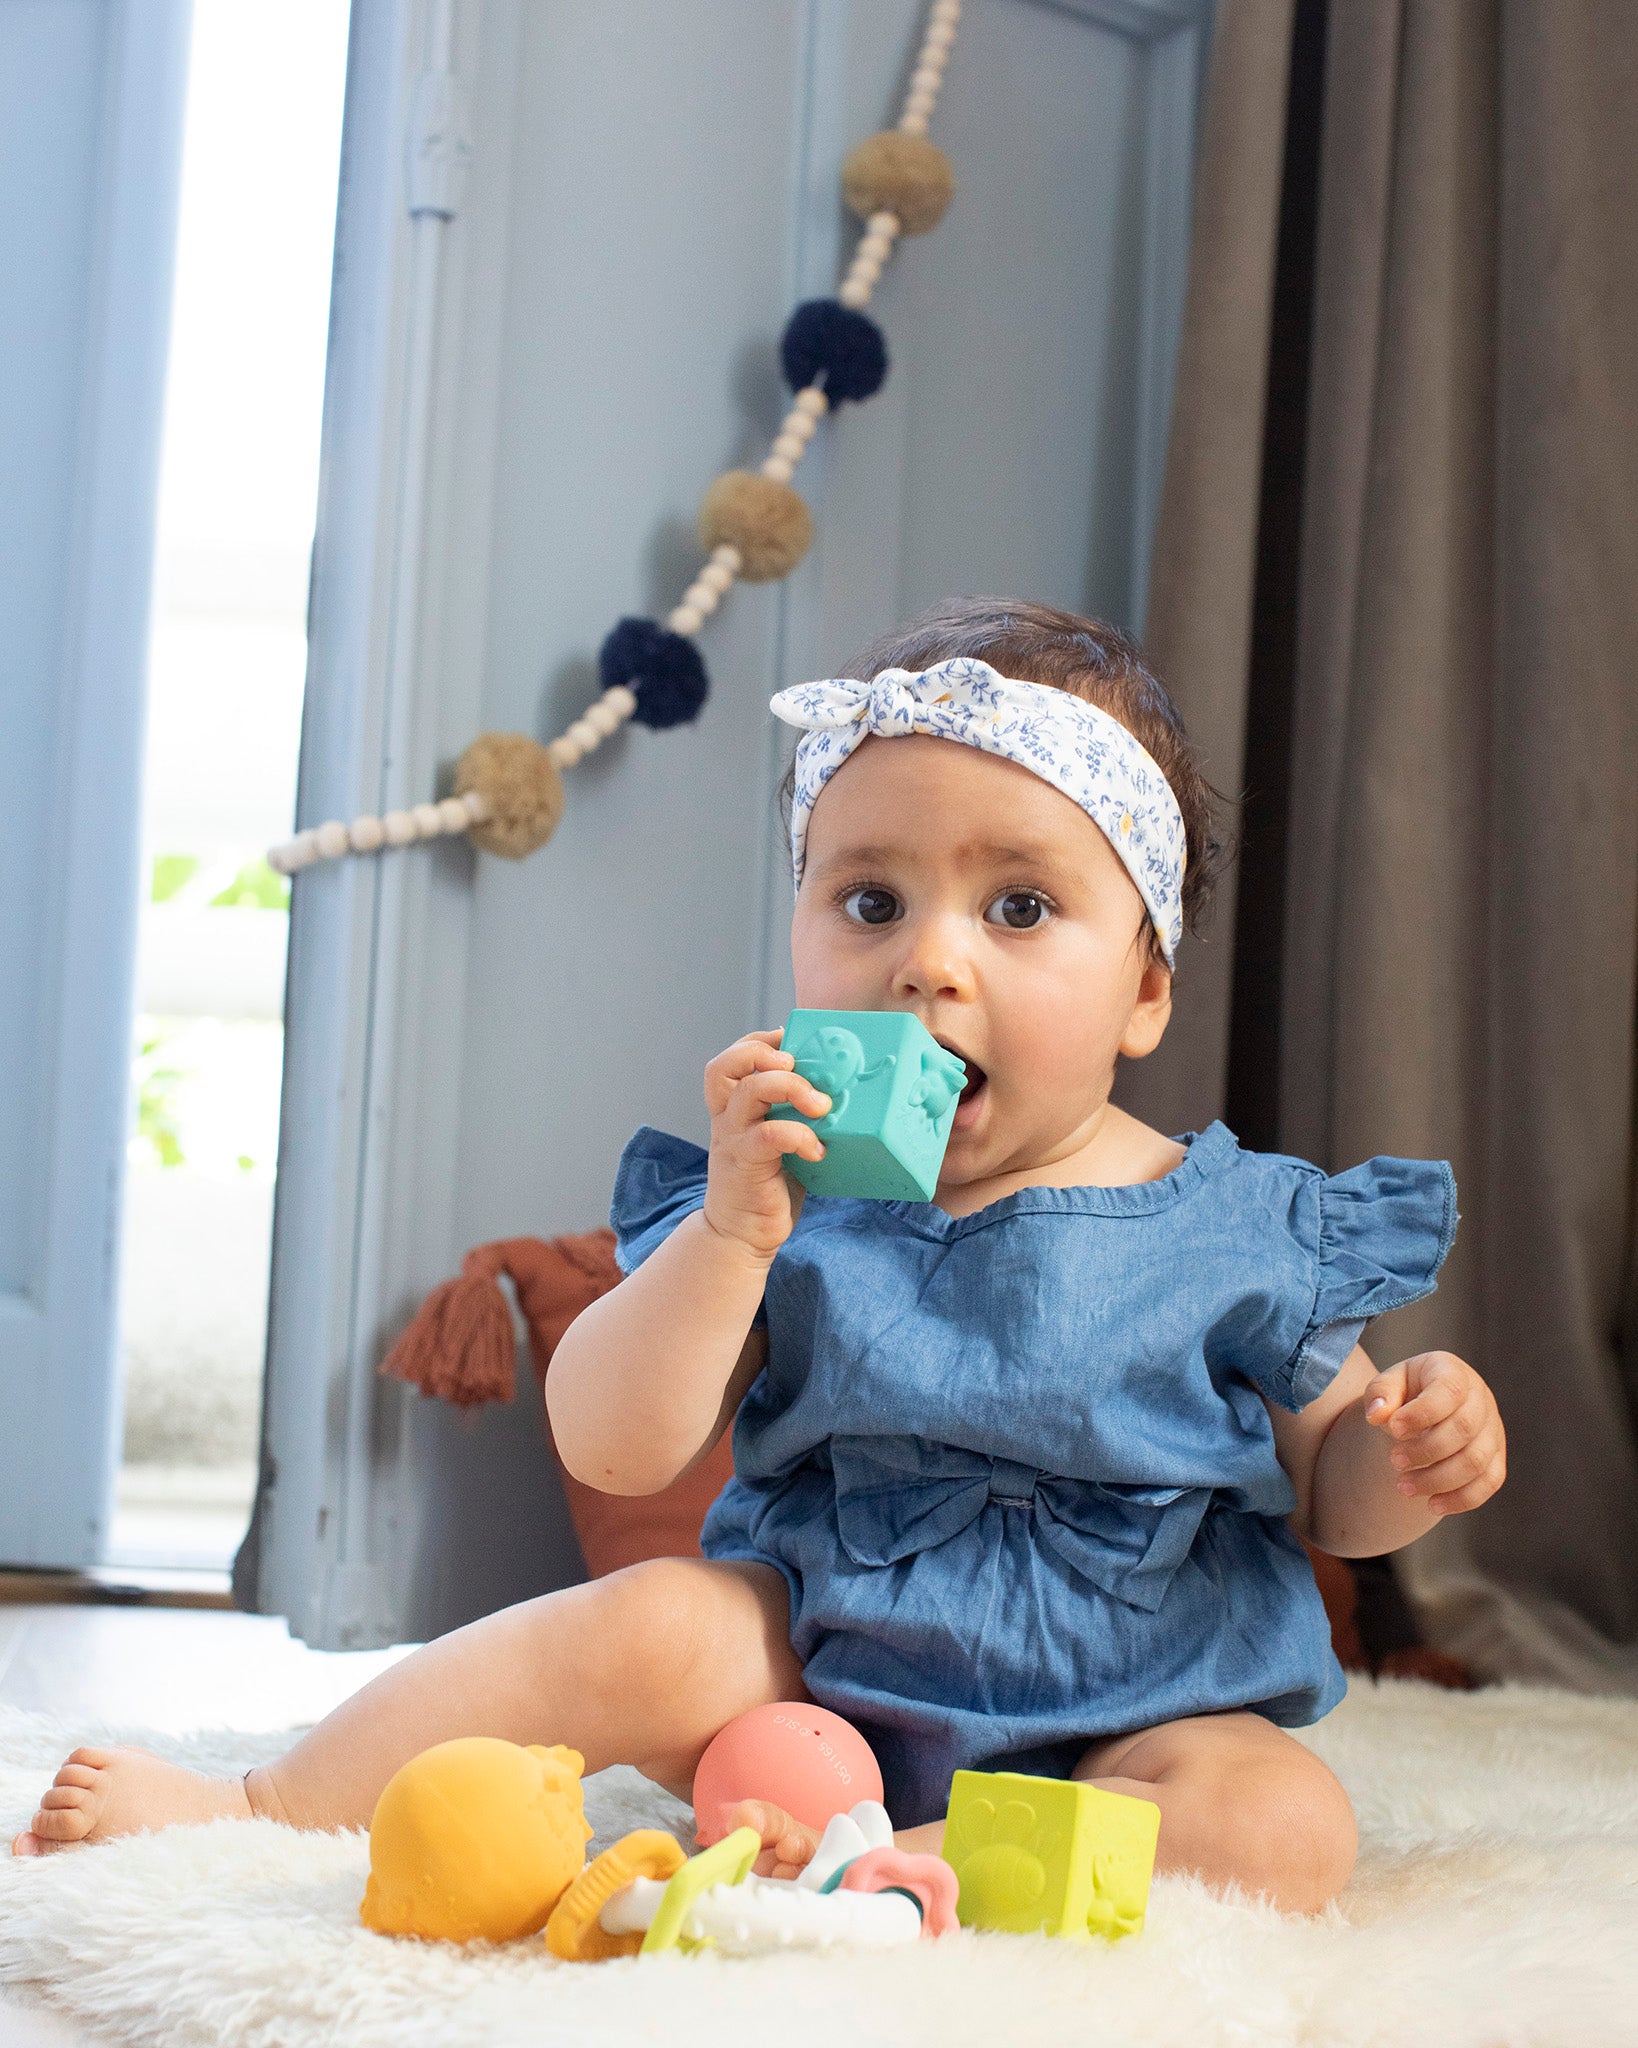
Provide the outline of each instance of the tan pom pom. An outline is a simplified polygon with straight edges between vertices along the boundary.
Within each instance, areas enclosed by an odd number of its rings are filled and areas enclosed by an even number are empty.
[[[702,544],[708,551],[725,542],[734,546],[743,558],[740,573],[747,582],[773,581],[786,575],[800,561],[811,543],[812,519],[804,499],[786,483],[772,478],[766,471],[761,476],[742,470],[729,471],[712,482],[701,504],[698,525]]]
[[[946,154],[922,136],[900,130],[881,131],[858,144],[845,159],[842,171],[843,192],[847,205],[861,220],[883,211],[897,215],[903,234],[924,234],[940,224],[955,191],[954,171]]]
[[[455,795],[479,790],[490,806],[488,819],[472,827],[469,836],[483,851],[517,861],[548,841],[562,817],[565,799],[561,778],[546,749],[524,734],[487,733],[479,735],[462,753],[455,770]]]

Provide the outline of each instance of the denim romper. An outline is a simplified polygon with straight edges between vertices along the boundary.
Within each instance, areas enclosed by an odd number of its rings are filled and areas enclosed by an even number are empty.
[[[1215,1122],[1164,1179],[1125,1187],[1026,1188],[959,1219],[930,1204],[809,1197],[765,1285],[768,1357],[734,1424],[735,1476],[708,1513],[701,1543],[708,1558],[769,1563],[789,1585],[792,1641],[813,1699],[858,1725],[881,1759],[890,1812],[901,1827],[940,1817],[957,1767],[1067,1774],[1091,1739],[1214,1710],[1252,1709],[1287,1727],[1317,1721],[1345,1691],[1311,1569],[1285,1518],[1295,1505],[1262,1397],[1297,1412],[1327,1388],[1368,1318],[1428,1295],[1455,1230],[1455,1188],[1448,1165],[1382,1157],[1331,1178],[1293,1158],[1246,1152]],[[623,1270],[637,1267],[704,1198],[707,1153],[647,1127],[624,1150],[611,1209]]]

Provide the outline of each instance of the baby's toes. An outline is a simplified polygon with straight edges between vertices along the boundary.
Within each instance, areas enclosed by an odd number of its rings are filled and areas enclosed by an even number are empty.
[[[71,1760],[60,1767],[53,1782],[55,1788],[69,1787],[87,1791],[95,1791],[103,1782],[101,1768],[75,1762]]]
[[[81,1841],[89,1834],[95,1822],[98,1801],[89,1792],[74,1786],[53,1786],[42,1795],[41,1804],[31,1823],[31,1832],[45,1845],[60,1845]]]

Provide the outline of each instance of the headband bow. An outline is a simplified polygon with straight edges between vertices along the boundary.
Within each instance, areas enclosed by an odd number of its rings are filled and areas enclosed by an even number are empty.
[[[782,721],[804,729],[796,754],[791,844],[794,878],[801,885],[808,820],[820,790],[864,739],[918,733],[958,741],[1026,767],[1076,802],[1100,828],[1136,886],[1170,965],[1182,934],[1181,894],[1185,859],[1185,831],[1179,806],[1159,766],[1136,738],[1106,711],[1060,689],[1004,677],[981,660],[954,657],[919,673],[889,668],[868,683],[844,678],[816,681],[781,690],[770,707]]]

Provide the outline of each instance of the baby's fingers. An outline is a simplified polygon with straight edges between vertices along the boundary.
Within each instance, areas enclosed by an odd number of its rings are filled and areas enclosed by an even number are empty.
[[[795,1154],[816,1163],[825,1157],[825,1145],[811,1125],[791,1119],[756,1121],[731,1139],[731,1152],[746,1161],[765,1160],[787,1154]]]
[[[1451,1491],[1438,1494],[1429,1499],[1428,1506],[1433,1513],[1443,1515],[1468,1511],[1482,1504],[1498,1490],[1505,1480],[1505,1452],[1498,1452],[1478,1476]]]
[[[1431,1500],[1466,1487],[1484,1475],[1504,1455],[1499,1431],[1485,1430],[1455,1453],[1431,1464],[1400,1474],[1396,1483],[1399,1491],[1408,1496],[1423,1496]]]
[[[1419,1434],[1453,1415],[1469,1394],[1474,1376],[1464,1362],[1447,1353],[1432,1353],[1404,1362],[1408,1389],[1415,1388],[1414,1396],[1388,1422],[1389,1432],[1397,1439]]]
[[[755,1875],[791,1879],[810,1861],[817,1845],[817,1833],[773,1803],[747,1799],[739,1803],[730,1817],[733,1828],[751,1826],[762,1838],[762,1849],[754,1865]]]
[[[727,1106],[734,1087],[741,1079],[755,1072],[769,1070],[790,1070],[794,1064],[793,1056],[779,1048],[782,1027],[752,1032],[744,1035],[707,1063],[704,1075],[704,1092],[708,1112],[713,1117],[720,1115]]]
[[[792,1069],[751,1072],[735,1084],[722,1116],[723,1127],[730,1132],[743,1129],[763,1119],[775,1103],[789,1103],[804,1116],[823,1117],[831,1108],[831,1099]]]
[[[1491,1412],[1482,1398],[1472,1394],[1453,1415],[1405,1441],[1396,1443],[1391,1455],[1391,1463],[1401,1471],[1430,1466],[1459,1452],[1477,1438],[1491,1419]]]

